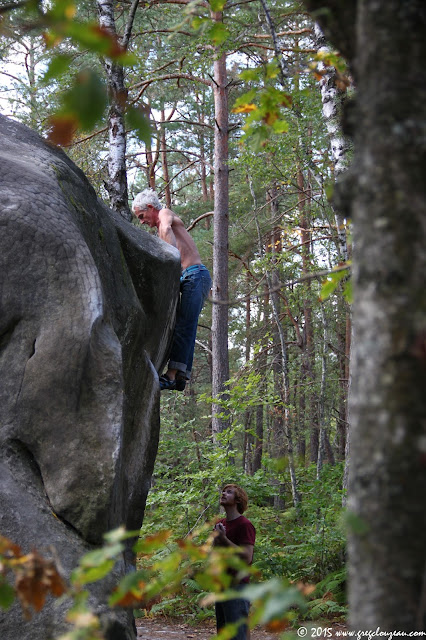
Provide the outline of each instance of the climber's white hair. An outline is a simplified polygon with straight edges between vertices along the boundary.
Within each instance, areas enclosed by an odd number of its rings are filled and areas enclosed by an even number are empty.
[[[136,209],[144,210],[147,205],[151,205],[157,209],[161,211],[162,207],[157,194],[152,188],[148,188],[137,194],[133,201],[132,206],[132,210],[134,213]]]

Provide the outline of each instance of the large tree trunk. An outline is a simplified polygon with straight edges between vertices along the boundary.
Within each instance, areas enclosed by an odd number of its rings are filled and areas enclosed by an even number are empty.
[[[213,298],[216,302],[212,309],[212,343],[213,361],[212,384],[212,398],[222,397],[226,398],[226,388],[225,384],[229,377],[228,334],[228,241],[229,214],[228,209],[228,184],[229,180],[228,157],[228,97],[226,59],[226,54],[221,54],[214,62],[214,76],[213,87],[215,110],[214,175],[215,185],[214,199],[213,280]],[[213,434],[223,431],[228,425],[228,421],[219,404],[213,404],[212,428]],[[220,13],[212,13],[213,20],[219,21],[223,18]]]
[[[345,48],[353,62],[357,87],[357,105],[353,118],[355,157],[352,175],[352,200],[348,205],[353,218],[354,256],[354,337],[350,404],[351,426],[351,464],[349,472],[349,509],[356,517],[357,525],[348,533],[350,622],[355,629],[399,630],[409,632],[425,628],[425,584],[426,550],[423,537],[426,526],[424,499],[426,492],[426,169],[425,142],[426,102],[426,6],[423,0],[368,0],[339,4],[326,0],[305,2],[312,8],[327,5],[329,10],[323,13],[324,26],[339,47]],[[340,12],[348,10],[356,29],[351,38]],[[350,193],[351,184],[346,181],[342,202]],[[350,42],[341,38],[345,30]]]

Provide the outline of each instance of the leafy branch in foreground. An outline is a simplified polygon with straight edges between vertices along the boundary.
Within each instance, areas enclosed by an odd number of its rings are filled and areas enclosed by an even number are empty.
[[[207,606],[217,600],[225,600],[236,596],[232,588],[230,569],[240,578],[256,571],[247,566],[232,549],[212,548],[212,532],[201,545],[191,535],[168,546],[164,546],[171,536],[171,531],[162,531],[157,534],[140,539],[133,548],[138,554],[141,568],[124,576],[108,599],[110,607],[139,607],[148,610],[160,599],[179,593],[182,583],[189,580],[197,585],[202,595],[201,606]],[[38,612],[44,607],[46,596],[49,592],[55,597],[64,596],[70,599],[72,604],[65,618],[73,628],[57,640],[102,640],[101,622],[88,605],[89,593],[85,585],[102,580],[111,572],[124,549],[124,541],[135,536],[135,532],[128,532],[122,527],[105,535],[105,545],[84,555],[70,577],[68,588],[53,561],[44,559],[36,552],[24,555],[19,547],[4,537],[0,537],[0,606],[7,610],[18,596],[25,616],[30,616],[30,605]],[[307,587],[294,585],[278,578],[266,582],[247,587],[243,594],[256,605],[249,621],[251,628],[256,624],[268,625],[276,629],[286,628],[296,617],[295,608],[302,610],[306,608],[303,595]],[[15,575],[15,587],[6,580],[10,571]],[[196,533],[204,537],[211,524],[205,526]]]

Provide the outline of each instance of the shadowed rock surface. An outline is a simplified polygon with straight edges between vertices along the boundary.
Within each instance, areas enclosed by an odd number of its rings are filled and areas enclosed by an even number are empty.
[[[102,542],[103,533],[122,524],[132,530],[140,528],[157,447],[159,427],[159,392],[157,372],[164,363],[173,324],[179,285],[180,262],[177,250],[118,217],[99,200],[82,172],[59,150],[46,144],[38,135],[23,126],[0,115],[0,532],[29,551],[34,546],[42,553],[54,546],[67,575],[82,554]],[[0,637],[4,640],[48,640],[63,631],[64,606],[50,605],[26,623],[18,607],[0,615]],[[116,640],[134,637],[130,613],[110,614],[102,603],[108,584],[94,587],[94,600],[106,623],[107,636]],[[117,574],[124,572],[125,559]]]

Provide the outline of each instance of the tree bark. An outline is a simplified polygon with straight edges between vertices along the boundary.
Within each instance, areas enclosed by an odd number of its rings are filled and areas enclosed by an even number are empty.
[[[426,164],[425,141],[426,104],[426,7],[423,0],[365,0],[349,4],[356,9],[352,62],[357,86],[356,104],[352,116],[355,150],[354,165],[341,197],[353,220],[353,239],[354,284],[352,369],[350,397],[351,432],[351,454],[348,507],[358,524],[350,529],[348,539],[350,623],[357,630],[406,631],[425,630],[426,595],[425,590],[426,548],[422,534],[426,526],[424,499],[426,492],[426,306]],[[326,8],[328,27],[346,20],[343,3],[320,0]],[[330,35],[338,47],[343,34],[332,27]],[[318,2],[306,2],[311,7]]]
[[[105,187],[109,194],[111,207],[126,219],[131,220],[132,216],[128,202],[128,192],[126,162],[126,135],[124,119],[124,111],[127,98],[127,90],[124,83],[124,72],[123,67],[110,59],[106,58],[104,63],[107,79],[110,102],[108,117],[109,150],[108,159],[108,179],[105,183]],[[100,26],[109,32],[113,37],[117,37],[114,13],[114,5],[113,0],[97,0]]]
[[[161,109],[160,140],[161,160],[163,175],[163,179],[165,184],[164,191],[166,207],[171,208],[172,204],[171,200],[170,181],[168,167],[167,155],[166,138],[166,132],[164,124],[166,120],[165,116],[165,112],[164,108]]]
[[[221,397],[226,399],[227,395],[225,383],[229,378],[228,333],[228,251],[229,203],[228,132],[228,96],[226,58],[226,53],[220,54],[216,51],[217,56],[214,62],[214,75],[213,88],[215,111],[214,157],[214,219],[213,242],[213,300],[217,302],[212,307],[212,348],[213,358],[212,395],[213,399]],[[214,403],[212,409],[212,427],[213,435],[222,432],[229,424],[229,420],[219,404]],[[212,12],[213,21],[222,21],[222,13]]]
[[[282,384],[280,388],[283,406],[283,428],[287,453],[293,504],[297,507],[300,502],[300,495],[298,491],[294,459],[293,439],[290,422],[290,382],[289,377],[288,354],[285,331],[280,318],[279,308],[280,302],[278,293],[279,287],[279,279],[275,268],[270,273],[267,266],[265,274],[269,293],[272,310],[273,319],[277,330],[280,348]],[[257,230],[260,255],[264,256],[265,252],[262,240],[262,236],[257,215],[257,201],[251,179],[249,179],[249,185],[254,203],[254,217]]]

